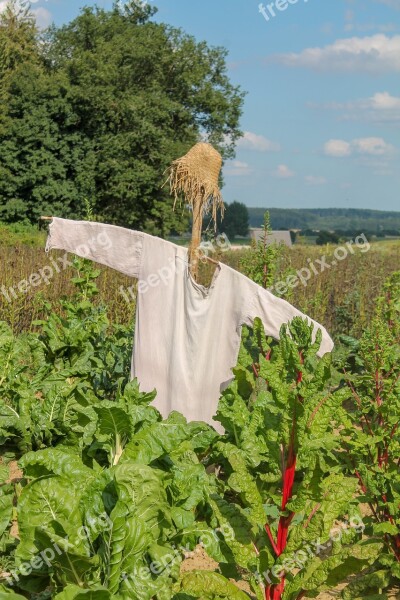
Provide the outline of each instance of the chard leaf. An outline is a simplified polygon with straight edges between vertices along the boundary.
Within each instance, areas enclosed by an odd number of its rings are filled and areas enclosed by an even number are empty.
[[[25,597],[21,595],[16,593],[5,586],[0,584],[0,600],[26,600],[26,598]]]
[[[127,383],[124,388],[123,393],[120,392],[116,400],[120,400],[122,396],[128,405],[135,406],[139,405],[148,406],[155,399],[156,395],[155,389],[153,392],[147,393],[140,392],[138,380],[136,378]]]
[[[165,527],[169,527],[169,506],[167,500],[162,473],[143,465],[128,463],[118,465],[113,473],[118,497],[118,501],[110,516],[113,524],[111,532],[108,583],[108,588],[113,593],[117,593],[123,583],[129,588],[129,582],[123,578],[125,574],[137,573],[141,567],[147,566],[145,555],[149,547],[162,537],[162,533]]]
[[[391,567],[391,574],[395,577],[400,581],[400,565],[397,561],[397,563],[393,563]]]
[[[129,413],[117,405],[113,402],[103,401],[101,405],[94,407],[98,418],[96,434],[95,436],[98,441],[97,447],[103,447],[110,454],[110,464],[114,465],[118,464],[124,447],[127,442],[133,435],[134,431],[134,427]]]
[[[246,403],[241,397],[237,389],[237,383],[233,382],[231,386],[224,391],[218,405],[216,417],[216,420],[221,423],[225,430],[233,435],[235,439],[238,439],[238,434],[244,427],[250,415],[250,413]]]
[[[9,468],[7,465],[1,464],[0,465],[0,485],[1,485],[9,479]]]
[[[284,596],[285,600],[294,600],[299,592],[303,590],[314,593],[314,592],[333,589],[341,582],[345,580],[347,576],[358,573],[371,564],[376,558],[381,548],[381,544],[360,544],[346,548],[343,548],[336,554],[323,558],[316,556],[307,562],[306,566],[295,575],[292,582],[287,585]]]
[[[0,488],[0,538],[4,533],[8,527],[12,518],[13,505],[14,491],[12,487],[6,489]]]
[[[171,494],[173,501],[181,510],[188,511],[194,511],[204,497],[204,487],[208,480],[206,472],[203,465],[199,464],[185,464],[182,461],[172,467],[171,471],[172,479],[168,486],[168,490]]]
[[[287,552],[293,552],[300,548],[304,543],[320,539],[323,543],[330,539],[331,532],[335,525],[335,521],[342,515],[346,513],[350,500],[353,496],[357,487],[357,483],[355,479],[334,473],[324,479],[317,485],[316,481],[309,482],[314,487],[312,499],[311,503],[307,504],[309,516],[302,523],[292,526],[286,549]]]
[[[90,557],[88,547],[85,554],[81,554],[81,548],[62,535],[61,536],[55,531],[51,527],[38,527],[36,531],[35,542],[41,551],[47,553],[48,559],[51,565],[49,568],[58,584],[64,586],[70,583],[82,586],[88,581],[93,581],[95,571],[99,564],[99,556],[97,555]],[[49,548],[53,551],[54,557],[48,555]]]
[[[249,596],[220,574],[208,571],[194,571],[184,575],[181,580],[177,591],[185,593],[196,598],[201,598],[211,600],[225,599],[230,600],[249,600]]]
[[[245,399],[249,399],[253,391],[254,387],[254,378],[247,369],[240,365],[232,370],[235,376],[235,380],[237,385],[237,389],[241,397]]]
[[[27,485],[22,491],[18,505],[18,520],[21,542],[18,547],[16,553],[20,561],[29,561],[38,552],[37,527],[47,528],[51,527],[65,538],[68,537],[70,543],[75,546],[79,554],[86,555],[88,551],[78,532],[83,525],[79,507],[79,499],[80,495],[78,489],[71,483],[71,479],[53,475],[53,476],[40,478]]]
[[[135,435],[133,440],[126,445],[121,457],[121,463],[133,462],[138,464],[147,465],[154,461],[171,452],[189,437],[190,433],[186,425],[176,424],[171,424],[167,421],[152,424],[144,428]]]
[[[113,473],[112,469],[107,469],[102,472],[93,480],[89,484],[83,492],[79,503],[80,509],[86,529],[85,533],[91,543],[97,538],[99,534],[109,530],[111,526],[111,520],[108,516],[115,505],[117,500],[116,493],[113,484]]]
[[[95,477],[94,471],[85,466],[76,450],[64,447],[62,448],[50,448],[34,452],[30,452],[26,454],[20,459],[19,464],[26,477],[31,478],[37,478],[49,475],[58,475],[63,477],[70,478],[74,485],[78,487],[81,481],[87,483]]]
[[[399,531],[398,527],[395,525],[387,521],[387,522],[378,523],[374,524],[373,529],[374,534],[384,534],[397,535]]]
[[[98,586],[99,587],[94,586],[89,589],[83,589],[80,587],[73,585],[68,585],[62,592],[54,597],[54,600],[109,600],[112,598],[116,598],[116,596],[112,596],[109,591],[102,587]]]
[[[388,587],[390,583],[390,570],[379,570],[365,575],[361,578],[349,584],[342,593],[343,600],[354,600],[354,598],[361,596],[365,598],[369,592],[374,592]]]
[[[249,508],[249,519],[255,528],[263,527],[266,517],[263,505],[263,501],[255,480],[248,470],[243,452],[230,443],[217,443],[215,447],[216,451],[222,454],[228,461],[233,471],[228,480],[228,484],[234,491],[238,493],[244,502],[245,506]]]
[[[255,563],[256,554],[253,542],[252,529],[252,525],[242,509],[233,503],[228,502],[215,493],[208,496],[208,501],[213,510],[218,522],[220,528],[223,533],[226,546],[229,550],[230,557],[226,556],[226,562],[232,562],[232,558],[239,565],[244,568],[248,568]],[[224,546],[220,549],[224,554]]]

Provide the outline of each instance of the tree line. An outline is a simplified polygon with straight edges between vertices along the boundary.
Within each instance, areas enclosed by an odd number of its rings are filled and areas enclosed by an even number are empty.
[[[96,7],[86,7],[71,23],[39,33],[30,10],[15,0],[11,0],[0,17],[0,220],[7,223],[35,222],[42,213],[79,219],[85,212],[85,199],[89,199],[95,213],[104,220],[164,236],[172,232],[179,233],[187,229],[189,216],[173,210],[164,173],[169,164],[201,139],[206,139],[220,151],[225,159],[233,157],[235,144],[241,133],[239,127],[244,95],[241,89],[231,83],[227,75],[226,50],[199,42],[181,30],[152,20],[156,8],[132,2],[106,10]]]
[[[261,227],[266,209],[270,212],[273,229],[292,229],[317,231],[351,231],[372,232],[377,235],[382,232],[387,232],[387,235],[398,235],[400,231],[400,212],[392,211],[382,211],[366,209],[345,209],[341,208],[319,209],[291,209],[269,208],[249,208],[250,226],[255,227]]]

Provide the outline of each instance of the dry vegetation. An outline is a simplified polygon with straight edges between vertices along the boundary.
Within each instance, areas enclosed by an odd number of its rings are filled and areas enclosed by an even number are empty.
[[[313,276],[305,287],[301,283],[283,296],[297,307],[325,325],[334,336],[339,333],[359,336],[368,324],[383,283],[389,274],[398,269],[400,262],[400,242],[373,243],[369,252],[357,252],[317,276]],[[42,317],[43,298],[54,303],[54,310],[57,311],[57,301],[62,296],[72,294],[71,278],[77,274],[71,267],[54,274],[48,284],[43,282],[25,292],[18,291],[18,284],[34,273],[38,273],[62,252],[53,252],[48,255],[44,252],[45,236],[38,237],[38,245],[0,245],[0,319],[8,322],[16,333],[31,329],[33,321]],[[132,321],[135,307],[133,295],[121,293],[121,285],[126,291],[135,281],[107,268],[101,268],[102,274],[98,281],[100,292],[97,302],[105,302],[109,307],[113,322],[126,324]],[[279,269],[276,282],[285,280],[287,276],[309,265],[308,260],[314,261],[326,254],[328,264],[335,247],[297,246],[290,249],[285,248],[279,262]],[[216,258],[239,270],[242,257],[249,250],[238,250],[222,253]],[[11,299],[10,303],[1,291],[5,289]],[[11,286],[15,289],[16,298],[8,291]]]

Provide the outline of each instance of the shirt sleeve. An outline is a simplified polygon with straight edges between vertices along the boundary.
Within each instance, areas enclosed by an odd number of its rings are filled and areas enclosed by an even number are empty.
[[[253,294],[244,324],[251,326],[255,318],[259,317],[263,322],[266,334],[278,340],[282,324],[288,323],[295,317],[306,318],[310,324],[314,324],[313,335],[314,340],[319,328],[322,333],[322,339],[321,346],[317,355],[321,357],[325,354],[332,351],[334,344],[328,333],[324,327],[295,308],[288,302],[273,295],[272,293],[257,286],[254,294]]]
[[[126,275],[136,278],[140,277],[143,242],[143,233],[115,226],[86,221],[75,221],[58,218],[54,218],[49,228],[49,233],[46,246],[46,252],[55,249],[63,250],[112,268]]]

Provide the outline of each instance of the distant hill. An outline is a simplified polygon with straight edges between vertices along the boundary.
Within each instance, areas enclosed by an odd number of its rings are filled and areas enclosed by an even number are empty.
[[[265,210],[269,210],[271,219],[271,225],[274,230],[281,229],[300,229],[304,230],[308,229],[321,230],[363,230],[371,232],[378,232],[382,230],[400,230],[400,212],[381,211],[365,209],[342,209],[338,208],[322,209],[299,209],[259,208],[249,208],[249,218],[251,227],[262,227]]]

